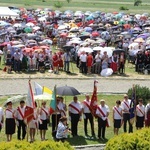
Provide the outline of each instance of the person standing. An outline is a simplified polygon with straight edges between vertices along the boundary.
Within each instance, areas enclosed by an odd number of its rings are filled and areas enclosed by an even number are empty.
[[[143,100],[141,99],[137,100],[139,101],[139,103],[136,107],[136,126],[137,130],[142,128],[143,127],[144,127],[145,113],[145,106],[143,104]]]
[[[125,58],[126,60],[125,55],[122,51],[119,58],[119,62],[118,60],[119,64],[119,73],[123,74],[125,70]]]
[[[90,74],[91,74],[91,68],[93,64],[93,58],[92,53],[89,53],[87,57],[87,66],[88,70],[87,73]]]
[[[78,123],[81,119],[82,115],[82,106],[80,102],[78,100],[77,96],[75,96],[74,95],[73,100],[69,105],[69,116],[71,120],[71,130],[73,138],[74,136],[78,136]]]
[[[99,53],[101,53],[100,49],[98,52],[97,50],[97,53],[95,57],[95,62],[96,64],[95,69],[95,73],[99,74],[101,69],[101,63],[102,55]]]
[[[22,140],[25,139],[26,131],[26,123],[25,125],[24,120],[25,106],[25,101],[21,100],[20,102],[20,106],[17,107],[16,112],[17,128],[18,126],[17,136],[18,140]],[[21,136],[21,129],[22,131],[22,139]]]
[[[14,69],[15,73],[16,71],[20,72],[21,61],[20,58],[21,60],[21,55],[18,49],[16,49],[16,52],[14,54]]]
[[[48,129],[47,125],[48,126],[49,110],[46,106],[46,102],[44,101],[43,100],[41,108],[40,107],[38,111],[40,122],[39,123],[39,127],[38,125],[40,132],[41,141],[44,141],[45,140],[46,130]]]
[[[53,112],[51,116],[52,118],[52,133],[53,138],[56,138],[54,134],[53,136],[53,133],[56,131],[59,120],[61,117],[61,113],[63,109],[63,106],[61,102],[59,97],[57,97],[56,100],[56,108],[55,112]]]
[[[4,115],[2,107],[0,107],[0,133],[3,126],[4,119]]]
[[[84,121],[84,127],[85,137],[88,138],[89,137],[87,129],[87,127],[88,119],[90,121],[91,131],[91,133],[92,137],[90,138],[94,138],[95,137],[94,126],[94,121],[93,116],[91,112],[91,107],[90,106],[91,102],[90,97],[87,93],[85,96],[85,99],[82,104],[82,109]]]
[[[5,133],[7,137],[7,142],[11,141],[12,140],[12,136],[15,132],[15,124],[16,126],[15,121],[15,110],[12,106],[12,102],[11,101],[7,103],[7,107],[5,111],[5,118],[6,116],[5,123]]]
[[[105,136],[106,126],[109,126],[108,123],[109,125],[108,121],[109,111],[110,113],[109,107],[105,104],[105,100],[101,99],[103,100],[100,100],[100,106],[99,104],[96,110],[96,114],[98,117],[98,138],[101,140],[105,140]]]
[[[87,56],[84,50],[80,56],[81,68],[81,72],[85,74],[87,74]]]
[[[70,68],[69,70],[70,66],[71,56],[71,53],[68,51],[67,50],[64,54],[63,59],[64,57],[64,71],[68,73],[70,72]]]
[[[145,108],[145,125],[146,127],[150,127],[150,99],[149,101]]]
[[[124,132],[127,132],[127,121],[129,125],[129,133],[132,132],[133,132],[133,127],[131,123],[130,122],[130,112],[129,112],[131,101],[132,100],[128,99],[128,95],[126,94],[124,95],[124,99],[121,103],[121,105],[123,112],[123,123],[124,121],[123,128]]]
[[[119,100],[116,101],[116,106],[113,107],[113,115],[114,129],[114,134],[117,135],[118,135],[119,129],[121,126],[123,122],[122,121],[122,108],[120,107],[121,101]]]
[[[11,72],[12,60],[12,56],[10,50],[7,51],[6,59],[7,73],[10,74]]]

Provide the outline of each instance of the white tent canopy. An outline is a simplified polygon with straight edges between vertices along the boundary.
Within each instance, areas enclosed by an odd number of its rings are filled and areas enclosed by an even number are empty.
[[[18,17],[19,15],[15,12],[11,10],[7,7],[0,7],[0,16],[7,16]]]

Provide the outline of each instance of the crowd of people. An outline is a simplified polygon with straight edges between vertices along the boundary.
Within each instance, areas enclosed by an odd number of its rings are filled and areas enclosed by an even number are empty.
[[[51,122],[52,135],[55,140],[64,142],[68,138],[68,134],[71,134],[73,138],[78,136],[80,134],[78,131],[78,125],[81,124],[81,120],[83,119],[83,126],[85,137],[89,139],[94,139],[98,138],[100,141],[104,141],[107,137],[106,132],[106,127],[110,127],[110,123],[109,119],[112,118],[113,122],[112,125],[114,129],[114,135],[119,135],[119,130],[123,125],[123,130],[126,134],[127,130],[127,121],[129,125],[129,133],[133,132],[133,122],[130,121],[130,110],[131,100],[129,99],[127,94],[125,94],[122,101],[117,100],[112,109],[106,103],[104,99],[100,99],[100,104],[97,105],[94,115],[91,106],[91,100],[89,94],[85,94],[85,99],[81,102],[79,101],[77,96],[74,96],[72,101],[70,102],[68,106],[63,102],[63,97],[57,97],[56,102],[56,110],[51,114],[48,106],[46,106],[46,101],[42,101],[41,106],[36,107],[34,110],[34,116],[28,125],[28,131],[27,126],[24,116],[26,107],[24,99],[20,101],[20,105],[15,109],[11,101],[7,102],[6,109],[4,110],[0,107],[0,131],[5,126],[5,133],[8,141],[12,141],[12,136],[15,132],[15,128],[17,127],[17,140],[24,140],[29,129],[30,142],[35,142],[35,135],[38,129],[40,132],[40,137],[41,141],[47,140],[46,137],[46,132],[48,128],[49,123]],[[135,108],[135,125],[137,130],[143,128],[144,126],[149,127],[150,125],[150,101],[145,107],[143,104],[143,100],[138,98],[138,103]],[[98,130],[95,130],[95,120],[97,120]],[[90,125],[90,129],[87,128],[89,120]],[[110,114],[111,110],[113,112],[111,117]],[[89,135],[89,129],[92,132]],[[70,128],[68,127],[70,123]]]
[[[43,73],[47,67],[51,72],[58,73],[60,69],[70,73],[70,62],[75,62],[80,71],[85,74],[95,73],[100,74],[101,70],[108,68],[112,69],[113,73],[125,73],[125,65],[126,59],[135,63],[135,70],[138,71],[142,64],[143,70],[149,70],[150,62],[150,53],[149,49],[150,45],[149,39],[150,35],[149,22],[149,18],[147,14],[139,15],[131,15],[122,13],[114,14],[103,13],[97,12],[96,14],[97,18],[89,16],[85,13],[80,13],[80,15],[76,15],[71,11],[64,12],[65,18],[62,17],[62,11],[61,13],[50,10],[29,10],[21,9],[19,18],[5,17],[1,17],[0,20],[3,24],[1,27],[1,39],[3,39],[0,45],[4,58],[4,62],[8,73],[11,73],[12,70],[16,72],[25,71],[38,70]]]

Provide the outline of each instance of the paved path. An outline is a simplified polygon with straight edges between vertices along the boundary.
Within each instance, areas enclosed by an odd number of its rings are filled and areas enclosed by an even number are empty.
[[[138,84],[141,86],[146,86],[150,88],[150,80],[136,80],[128,79],[130,80],[122,79],[113,79],[101,78],[99,79],[98,80],[98,92],[101,93],[118,93],[120,94],[125,93],[127,92],[129,88],[131,88],[133,84]],[[52,90],[55,84],[58,86],[62,86],[66,85],[75,87],[77,89],[82,93],[92,92],[93,90],[93,79],[32,79],[32,84],[34,88],[34,81],[40,84],[40,85],[49,87]],[[21,94],[27,94],[28,84],[28,79],[0,79],[0,85],[1,89],[0,91],[0,95]]]

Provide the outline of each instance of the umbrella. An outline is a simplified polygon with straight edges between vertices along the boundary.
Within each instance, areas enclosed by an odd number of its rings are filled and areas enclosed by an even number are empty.
[[[99,32],[94,31],[93,33],[92,31],[92,36],[95,37],[100,35]]]
[[[27,27],[23,30],[27,33],[31,33],[32,32],[32,28],[28,27]]]
[[[34,99],[38,101],[39,100],[40,101],[45,100],[49,100],[49,102],[52,98],[52,95],[48,94],[42,94],[40,95],[36,95],[35,94]]]
[[[14,96],[9,98],[4,102],[3,106],[7,106],[5,105],[9,102],[12,102],[14,104],[21,101],[21,100],[25,100],[26,98],[26,96],[24,95],[16,95],[18,96]]]
[[[64,45],[63,48],[65,50],[69,50],[69,51],[74,48],[74,46],[68,45]]]
[[[35,25],[31,22],[29,22],[25,25],[28,27],[34,27]]]
[[[134,42],[142,43],[146,42],[142,39],[144,38],[136,38],[138,39],[134,40]]]
[[[52,45],[53,42],[51,41],[53,40],[47,39],[46,39],[41,42],[47,44]]]
[[[19,23],[16,23],[12,26],[15,27],[21,27],[23,26]]]
[[[80,92],[73,87],[69,86],[65,85],[67,86],[57,87],[56,89],[56,93],[57,95],[66,96],[71,96],[80,95]]]
[[[92,53],[94,51],[89,47],[82,47],[84,48],[80,48],[79,51],[82,52],[84,51],[88,53]]]
[[[100,74],[102,75],[100,76],[106,77],[112,75],[113,71],[111,68],[105,68],[107,69],[103,69]]]

